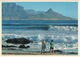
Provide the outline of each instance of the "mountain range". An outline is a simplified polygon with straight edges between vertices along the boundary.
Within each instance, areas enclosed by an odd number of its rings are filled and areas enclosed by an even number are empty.
[[[74,18],[68,17],[65,16],[52,10],[51,8],[46,11],[47,12],[41,11],[36,11],[32,9],[28,10],[26,10],[21,6],[15,4],[17,3],[2,3],[2,19],[5,20],[76,20]]]

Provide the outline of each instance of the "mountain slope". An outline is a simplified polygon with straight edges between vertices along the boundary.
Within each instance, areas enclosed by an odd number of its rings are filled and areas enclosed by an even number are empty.
[[[50,8],[49,10],[45,12],[41,11],[30,10],[26,10],[21,6],[15,4],[17,3],[3,3],[2,6],[2,19],[5,20],[74,20],[76,19],[64,16],[61,14],[54,11]]]
[[[14,3],[3,3],[2,6],[2,18],[5,19],[11,19],[9,20],[14,19],[25,19],[29,17],[29,14],[27,13],[26,12],[22,6],[17,5]]]

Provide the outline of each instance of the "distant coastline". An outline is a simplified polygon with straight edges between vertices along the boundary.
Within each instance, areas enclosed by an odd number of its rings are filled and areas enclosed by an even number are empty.
[[[56,12],[51,8],[49,8],[46,12],[42,11],[36,11],[32,9],[33,10],[25,10],[23,6],[16,5],[16,3],[2,3],[2,19],[5,20],[77,20],[74,18],[68,17]],[[7,8],[8,8],[8,9],[7,10]]]

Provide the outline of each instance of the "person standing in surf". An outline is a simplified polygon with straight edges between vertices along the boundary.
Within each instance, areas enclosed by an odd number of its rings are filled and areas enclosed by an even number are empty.
[[[54,53],[54,42],[55,41],[51,40],[50,45],[50,52],[51,54]]]
[[[44,39],[42,42],[42,46],[41,53],[45,53],[46,45],[46,41]]]

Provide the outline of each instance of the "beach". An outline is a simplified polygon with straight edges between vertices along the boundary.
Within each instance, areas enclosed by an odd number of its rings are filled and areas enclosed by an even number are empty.
[[[54,53],[53,54],[47,53],[35,52],[2,52],[3,55],[58,55]]]
[[[12,50],[2,50],[2,55],[78,55],[78,53],[76,52],[71,51],[73,52],[67,52],[60,50],[54,50],[53,54],[52,52],[51,54],[50,51],[46,51],[41,53],[41,51],[36,51],[36,48],[35,51],[27,51],[25,48],[25,51],[18,49],[20,50],[14,50],[10,49]]]
[[[78,54],[73,54],[61,53],[63,54],[59,53],[53,53],[51,54],[48,52],[43,53],[39,52],[2,52],[2,55],[76,55]]]

